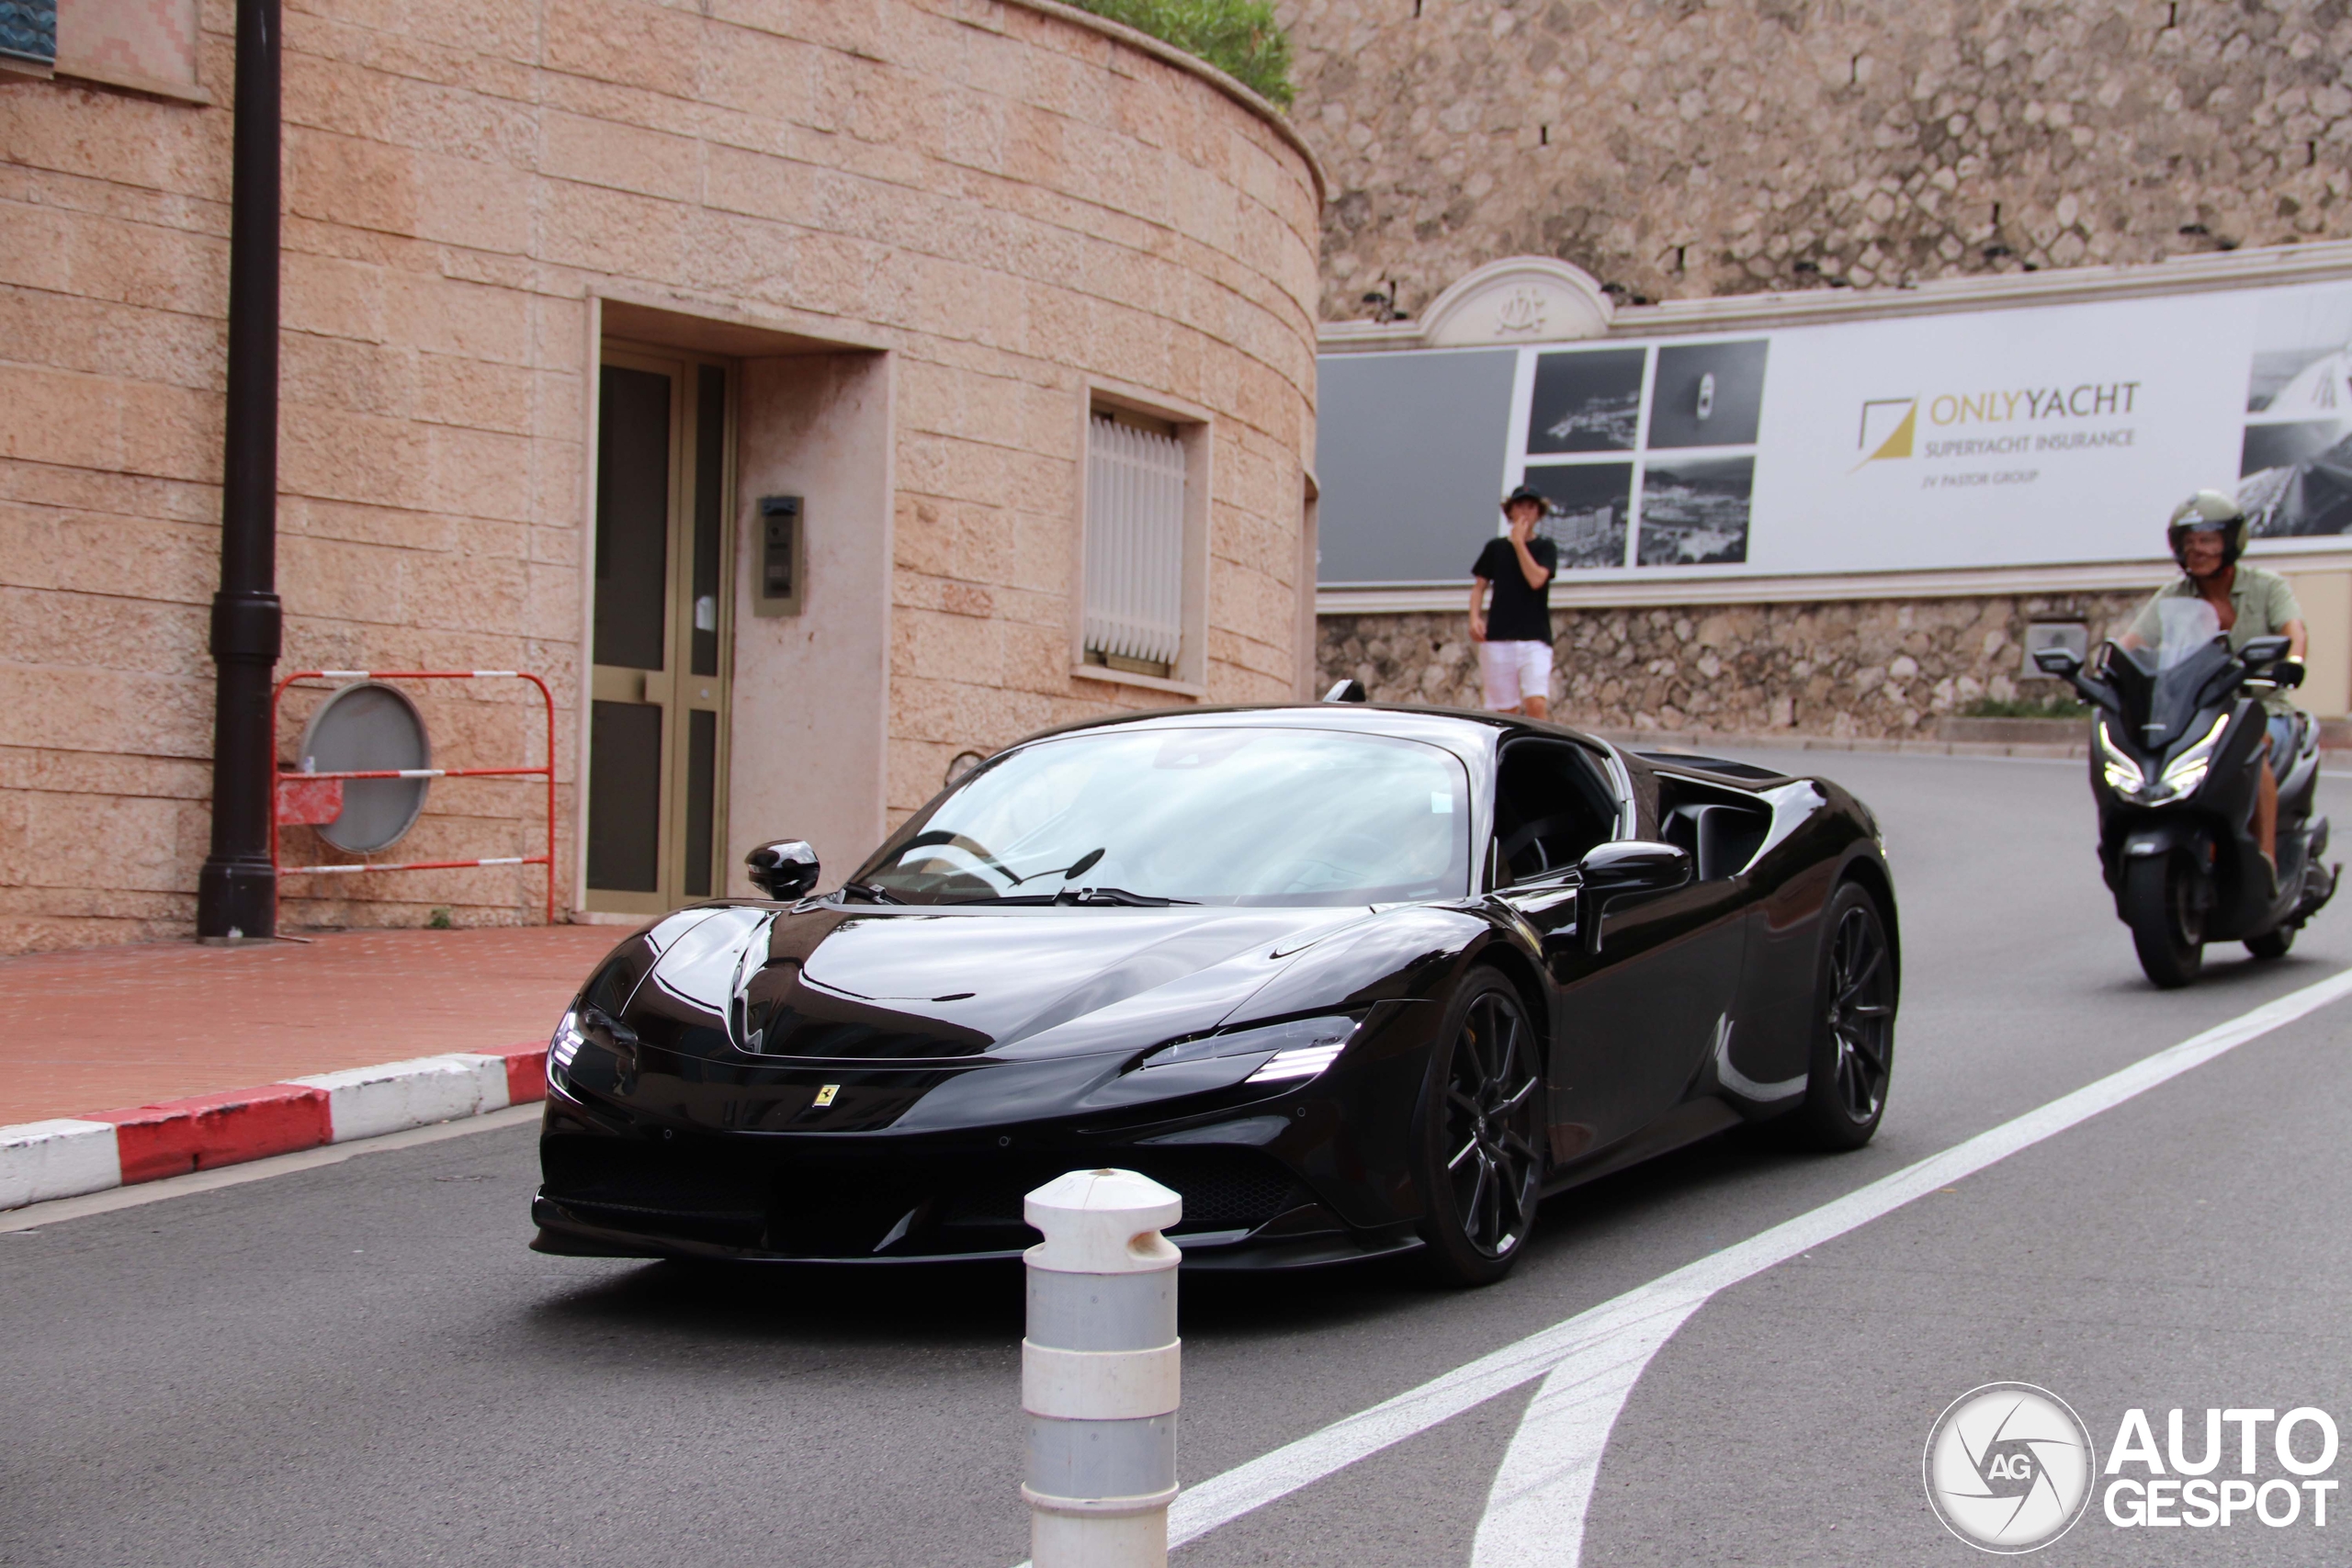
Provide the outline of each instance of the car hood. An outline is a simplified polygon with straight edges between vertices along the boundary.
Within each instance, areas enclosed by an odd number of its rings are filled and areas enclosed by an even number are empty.
[[[710,912],[662,952],[628,1009],[632,1028],[649,1043],[703,1056],[718,1048],[775,1060],[905,1062],[980,1057],[1017,1060],[1132,1049],[1215,1028],[1317,942],[1377,917],[1365,908],[1127,908],[865,909],[817,905],[779,911],[772,906],[731,906]]]

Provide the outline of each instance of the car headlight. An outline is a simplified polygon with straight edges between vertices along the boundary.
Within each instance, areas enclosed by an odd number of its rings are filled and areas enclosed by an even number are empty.
[[[577,1010],[566,1011],[551,1037],[547,1053],[546,1070],[549,1084],[560,1084],[560,1075],[570,1067],[578,1052],[585,1043],[585,1037],[579,1028]]]
[[[1139,1066],[1144,1071],[1206,1058],[1272,1053],[1244,1081],[1255,1083],[1308,1079],[1327,1069],[1343,1051],[1362,1023],[1362,1018],[1340,1013],[1207,1035],[1163,1047],[1148,1055]]]

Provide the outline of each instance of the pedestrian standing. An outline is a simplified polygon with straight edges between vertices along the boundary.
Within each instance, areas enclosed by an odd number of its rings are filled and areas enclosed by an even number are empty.
[[[1469,613],[1471,637],[1478,645],[1486,708],[1493,711],[1520,713],[1539,719],[1546,717],[1553,652],[1547,587],[1556,569],[1556,548],[1552,541],[1535,536],[1534,530],[1548,504],[1533,488],[1521,485],[1501,502],[1510,532],[1488,541],[1476,561]]]

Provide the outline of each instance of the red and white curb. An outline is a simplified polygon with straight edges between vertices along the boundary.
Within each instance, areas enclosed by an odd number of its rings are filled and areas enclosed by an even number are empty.
[[[0,1211],[491,1112],[544,1099],[545,1046],[537,1044],[499,1054],[451,1054],[300,1077],[252,1089],[212,1094],[93,1115],[0,1127]]]

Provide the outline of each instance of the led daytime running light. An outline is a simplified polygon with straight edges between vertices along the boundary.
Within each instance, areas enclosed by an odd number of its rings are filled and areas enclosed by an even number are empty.
[[[1258,1083],[1309,1078],[1318,1075],[1334,1062],[1345,1046],[1340,1043],[1280,1051],[1252,1073],[1244,1082]]]
[[[2212,754],[2228,727],[2231,716],[2225,713],[2216,720],[2204,736],[2164,768],[2161,782],[2185,788],[2192,777],[2200,780],[2210,765]]]
[[[560,1022],[551,1037],[546,1059],[547,1073],[550,1082],[558,1081],[558,1075],[569,1068],[580,1049],[585,1043],[585,1038],[578,1026],[577,1010],[568,1010]]]
[[[2095,731],[2106,779],[2110,787],[2128,795],[2138,794],[2145,785],[2146,780],[2138,762],[2116,745],[2110,736],[2107,718],[2102,715]]]

